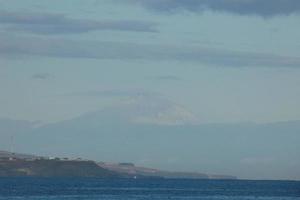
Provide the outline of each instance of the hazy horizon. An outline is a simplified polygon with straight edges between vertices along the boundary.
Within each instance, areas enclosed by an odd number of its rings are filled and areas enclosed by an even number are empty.
[[[192,171],[205,173],[234,175],[244,179],[287,179],[300,180],[300,54],[300,2],[296,0],[265,0],[263,4],[257,0],[240,1],[226,0],[215,1],[197,0],[40,0],[0,0],[0,150],[10,150],[10,137],[15,136],[15,151],[45,155],[66,156],[80,156],[100,161],[117,162],[132,162],[138,165],[174,171]]]

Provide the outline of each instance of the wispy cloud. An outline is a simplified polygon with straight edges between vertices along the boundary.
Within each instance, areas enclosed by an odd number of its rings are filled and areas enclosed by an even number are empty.
[[[160,94],[155,92],[152,92],[141,89],[104,89],[100,90],[93,90],[81,92],[78,92],[66,94],[68,96],[76,96],[103,97],[147,97],[160,96]]]
[[[278,15],[287,15],[300,12],[300,0],[126,0],[124,1],[136,4],[140,4],[145,7],[153,10],[167,12],[174,12],[178,11],[185,10],[193,12],[202,12],[206,10],[210,10],[215,11],[232,13],[242,15],[256,15],[260,16],[267,17]]]
[[[33,79],[42,80],[48,79],[52,77],[52,75],[48,73],[37,73],[33,75],[32,76],[31,78]]]
[[[131,60],[144,60],[161,61],[163,60],[188,61],[200,63],[207,65],[221,66],[240,67],[289,67],[300,68],[300,57],[295,57],[285,56],[262,53],[229,50],[190,46],[162,45],[156,45],[132,43],[120,42],[83,41],[77,41],[73,40],[35,37],[24,37],[4,34],[0,34],[0,57],[11,56],[16,57],[21,55],[26,56],[37,56],[60,57],[104,59]]]
[[[128,31],[143,32],[156,32],[156,23],[146,21],[122,20],[101,20],[79,19],[74,19],[61,14],[41,13],[26,13],[14,12],[0,11],[0,24],[4,25],[6,30],[20,31],[24,31],[39,34],[51,34],[82,33],[91,31],[106,30]]]
[[[178,81],[182,80],[180,77],[171,75],[162,75],[164,76],[159,76],[153,77],[153,79],[163,81]]]

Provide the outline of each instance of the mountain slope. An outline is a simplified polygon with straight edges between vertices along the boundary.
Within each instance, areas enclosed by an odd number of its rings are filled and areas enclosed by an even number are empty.
[[[272,177],[276,179],[294,179],[300,166],[299,150],[300,136],[300,121],[279,122],[266,124],[245,123],[229,124],[198,124],[185,114],[176,114],[177,117],[170,117],[162,123],[156,123],[156,120],[165,119],[160,117],[160,112],[165,113],[161,116],[171,116],[175,107],[156,102],[137,102],[136,101],[86,114],[69,120],[28,129],[15,137],[15,147],[18,152],[35,153],[44,156],[50,156],[57,155],[61,157],[84,157],[90,159],[111,162],[131,162],[141,166],[149,166],[159,169],[177,171],[189,171],[202,172],[206,174],[234,174],[241,178],[247,178],[252,177],[260,179]],[[6,150],[9,146],[5,138],[1,142]],[[169,119],[175,119],[171,124]],[[240,171],[234,171],[237,167]]]
[[[87,177],[108,178],[112,178],[123,177],[119,174],[100,167],[93,161],[68,161],[50,160],[40,159],[38,160],[30,160],[32,161],[24,160],[14,160],[12,161],[8,160],[4,160],[0,161],[0,177],[23,176],[48,177]]]

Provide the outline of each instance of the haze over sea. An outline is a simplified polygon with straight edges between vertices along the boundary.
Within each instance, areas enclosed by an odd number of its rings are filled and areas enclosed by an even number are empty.
[[[0,178],[0,200],[11,200],[15,199],[22,200],[28,199],[39,200],[64,200],[79,199],[94,200],[98,199],[105,200],[141,200],[188,199],[221,200],[225,199],[242,200],[267,200],[271,199],[276,200],[300,200],[300,182],[294,181],[257,181],[235,180],[190,180],[186,179],[182,180],[175,179],[171,180],[165,179],[107,179],[81,178]]]

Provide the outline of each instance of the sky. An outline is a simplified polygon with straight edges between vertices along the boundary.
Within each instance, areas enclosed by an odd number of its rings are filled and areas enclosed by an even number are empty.
[[[300,2],[296,0],[218,0],[84,0],[0,0],[0,119],[25,120],[43,125],[72,119],[90,113],[111,108],[118,114],[124,111],[123,106],[138,101],[139,112],[131,111],[132,107],[127,108],[126,112],[137,123],[167,126],[213,124],[237,124],[252,123],[261,124],[300,120],[300,54]],[[245,163],[261,159],[256,157],[246,158]],[[288,169],[284,166],[280,178],[286,178],[284,172]],[[153,166],[164,166],[158,162],[154,164],[150,162]],[[193,169],[197,168],[183,167],[177,170]],[[112,125],[116,118],[111,118]],[[221,173],[226,170],[215,170]]]

